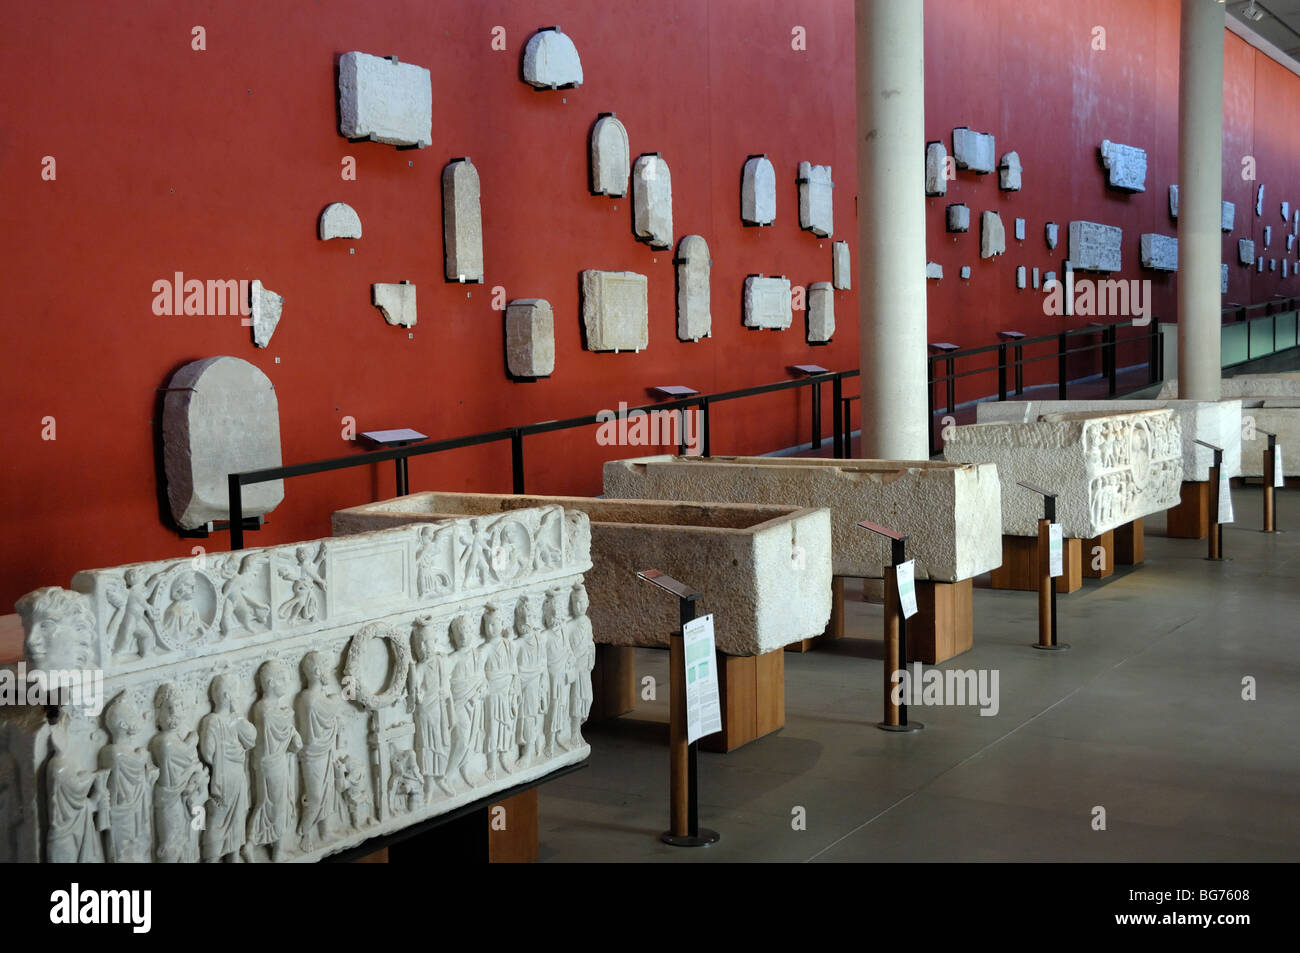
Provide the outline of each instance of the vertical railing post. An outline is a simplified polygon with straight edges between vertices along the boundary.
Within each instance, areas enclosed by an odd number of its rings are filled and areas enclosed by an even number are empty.
[[[949,355],[945,360],[946,378],[946,395],[947,411],[949,415],[955,415],[955,359]]]
[[[710,417],[709,413],[710,403],[708,397],[702,397],[699,406],[701,416],[700,427],[701,427],[703,444],[702,449],[702,455],[708,458],[711,454],[710,429]]]
[[[522,495],[525,491],[523,451],[523,432],[518,428],[514,428],[511,433],[512,481],[513,486],[512,493],[516,495]]]
[[[1004,343],[999,345],[998,350],[998,397],[999,401],[1005,401],[1007,398],[1007,345]]]
[[[810,449],[816,451],[820,449],[821,443],[821,381],[819,377],[812,377],[810,386],[812,391],[811,411],[812,419],[812,439]]]
[[[244,549],[242,501],[242,487],[238,474],[228,474],[228,488],[230,524],[230,544],[231,552]]]
[[[832,380],[832,400],[833,404],[832,417],[833,441],[833,456],[838,459],[848,456],[843,452],[844,418],[842,402],[842,374],[836,373]]]
[[[1065,331],[1058,336],[1058,400],[1068,400],[1067,389],[1067,380],[1068,368],[1067,364],[1068,348],[1068,335]]]
[[[937,452],[934,428],[935,405],[934,396],[934,363],[933,359],[927,359],[927,366],[928,370],[927,377],[927,390],[929,437],[929,450],[931,457]],[[851,449],[851,435],[849,439]]]
[[[1105,329],[1106,345],[1104,352],[1108,354],[1108,393],[1112,398],[1117,392],[1117,327],[1112,324]]]

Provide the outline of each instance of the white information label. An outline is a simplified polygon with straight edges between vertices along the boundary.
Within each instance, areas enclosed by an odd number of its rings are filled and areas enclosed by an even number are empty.
[[[1063,576],[1063,529],[1060,524],[1052,523],[1049,528],[1049,577],[1054,578]]]
[[[909,560],[895,567],[900,605],[904,620],[910,618],[917,613],[914,573],[914,560]]]
[[[1219,480],[1218,509],[1217,522],[1221,524],[1233,523],[1234,519],[1231,495],[1231,488],[1229,479],[1226,474],[1221,472]]]
[[[709,614],[686,623],[683,630],[688,744],[722,730],[713,623],[713,615]]]
[[[1282,451],[1282,445],[1276,444],[1274,450],[1274,460],[1272,480],[1274,488],[1281,488],[1285,486],[1285,479],[1283,470]]]

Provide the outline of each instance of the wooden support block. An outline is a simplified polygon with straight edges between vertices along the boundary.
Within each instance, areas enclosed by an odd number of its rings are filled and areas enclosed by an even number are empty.
[[[700,740],[701,749],[724,754],[785,726],[784,653],[780,649],[758,656],[742,657],[717,654],[723,730]]]
[[[635,648],[628,646],[597,644],[595,665],[592,672],[592,707],[588,720],[593,722],[617,717],[636,707]]]
[[[1138,518],[1118,528],[1114,532],[1115,549],[1114,556],[1116,565],[1138,565],[1144,561],[1144,518]]]
[[[1003,564],[990,573],[992,588],[1038,592],[1038,538],[1003,535]],[[1082,587],[1082,540],[1075,538],[1065,538],[1063,549],[1063,575],[1056,579],[1057,592],[1064,595]]]
[[[1112,529],[1097,537],[1084,541],[1082,545],[1082,575],[1089,578],[1107,578],[1113,574],[1115,563],[1115,533]]]
[[[387,847],[357,859],[354,863],[389,863],[388,851]]]
[[[936,664],[970,649],[973,645],[973,579],[952,583],[920,581],[915,582],[918,613],[907,620],[908,661],[919,661],[929,664]]]
[[[1167,521],[1166,535],[1171,538],[1200,539],[1208,537],[1210,522],[1211,487],[1209,481],[1191,482],[1182,483],[1179,505],[1166,511]]]
[[[803,639],[785,646],[785,651],[804,653],[827,641],[844,637],[844,576],[832,576],[832,602],[830,619],[823,635]]]
[[[534,787],[491,806],[488,811],[488,831],[487,846],[489,863],[532,863],[538,860],[539,827],[538,788]]]

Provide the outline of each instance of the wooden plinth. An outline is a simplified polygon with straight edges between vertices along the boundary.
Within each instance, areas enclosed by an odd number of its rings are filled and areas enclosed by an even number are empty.
[[[1182,482],[1179,505],[1167,510],[1167,536],[1172,538],[1199,539],[1207,537],[1209,531],[1211,511],[1211,485],[1207,480],[1197,482]]]
[[[781,649],[757,656],[743,657],[718,654],[720,702],[722,711],[723,730],[700,740],[700,747],[707,751],[725,753],[783,727],[785,720],[784,653]]]
[[[1115,532],[1111,530],[1093,538],[1083,541],[1081,567],[1082,576],[1090,578],[1107,578],[1113,574],[1115,563]]]
[[[919,661],[929,664],[940,662],[973,648],[973,579],[953,583],[922,581],[915,582],[918,613],[907,620],[907,634],[908,661]]]
[[[1116,565],[1138,565],[1144,561],[1144,518],[1139,518],[1118,528],[1114,532],[1114,559]]]
[[[532,863],[538,860],[538,823],[539,819],[538,798],[538,788],[534,787],[491,806],[488,812],[489,825],[488,836],[488,858],[490,863]]]
[[[593,702],[588,721],[598,721],[617,717],[636,708],[635,651],[634,647],[597,644],[595,665],[591,674],[592,682]]]
[[[791,643],[785,647],[785,651],[801,653],[809,651],[813,648],[828,641],[844,638],[844,587],[845,577],[835,575],[832,579],[832,599],[831,616],[825,632],[821,635]]]
[[[1024,591],[1039,591],[1039,559],[1037,538],[1003,535],[1002,565],[991,572],[991,588]],[[1063,542],[1063,575],[1056,579],[1057,594],[1066,594],[1078,590],[1082,585],[1083,540],[1077,538],[1066,538]]]

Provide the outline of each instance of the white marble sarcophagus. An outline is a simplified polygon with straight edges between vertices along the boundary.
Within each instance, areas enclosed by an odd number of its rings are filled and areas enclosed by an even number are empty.
[[[541,505],[558,505],[569,511],[583,511],[590,520],[592,567],[586,578],[593,628],[597,642],[627,646],[666,647],[669,634],[680,627],[677,604],[635,578],[638,571],[656,568],[702,592],[697,612],[715,614],[715,639],[718,650],[730,656],[760,655],[823,633],[831,609],[830,514],[824,509],[586,498],[426,492],[335,512],[331,524],[336,535],[468,514],[482,515]]]
[[[1183,443],[1178,417],[1169,409],[1110,415],[1058,414],[1036,422],[990,422],[949,428],[944,445],[945,458],[953,462],[995,464],[1001,481],[1002,533],[1015,536],[1036,536],[1043,511],[1043,497],[1017,484],[1023,480],[1057,492],[1056,515],[1066,537],[1091,539],[1133,520],[1178,505],[1183,475]]]
[[[1237,400],[1203,401],[1170,399],[1162,400],[985,401],[977,405],[977,422],[1032,422],[1059,414],[1084,413],[1101,415],[1158,409],[1172,409],[1179,420],[1182,440],[1183,479],[1187,481],[1207,481],[1214,461],[1213,451],[1196,443],[1198,439],[1223,448],[1223,470],[1230,478],[1240,475],[1242,463],[1241,418],[1241,402]]]
[[[993,468],[921,461],[848,460],[780,457],[688,457],[664,455],[605,462],[604,487],[606,497],[747,503],[828,508],[831,512],[833,575],[879,579],[890,558],[885,542],[855,524],[864,518],[910,535],[907,556],[916,558],[916,578],[940,583],[966,580],[1001,565],[1001,541],[999,483]]]
[[[6,793],[0,860],[144,862],[237,860],[310,861],[449,811],[588,757],[580,727],[592,703],[590,673],[595,654],[582,575],[591,568],[587,515],[546,506],[353,536],[77,573],[69,590],[47,587],[20,598],[26,671],[102,671],[100,702],[62,705],[52,724],[38,706],[0,708],[0,789]]]

